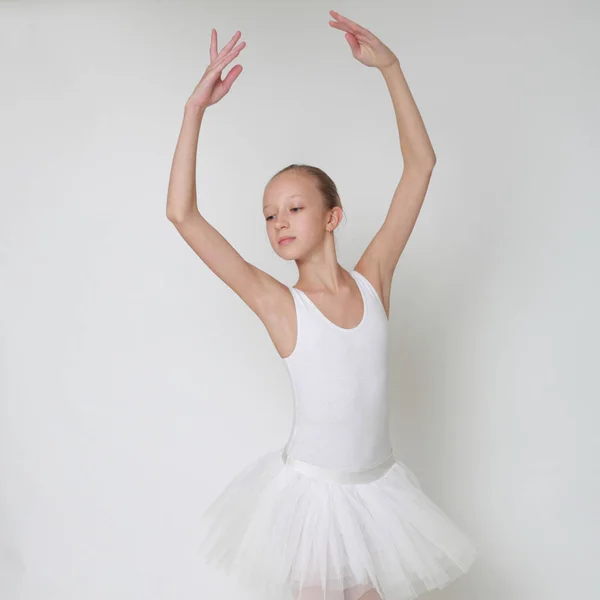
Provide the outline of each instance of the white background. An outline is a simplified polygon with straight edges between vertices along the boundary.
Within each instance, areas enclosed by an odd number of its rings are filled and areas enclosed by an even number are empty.
[[[208,64],[211,27],[218,29],[220,49],[239,28],[247,46],[236,62],[245,68],[228,95],[206,112],[200,133],[197,188],[200,211],[246,259],[289,285],[297,281],[296,265],[282,261],[269,246],[261,209],[264,186],[275,172],[293,162],[318,165],[336,181],[347,217],[336,233],[340,264],[351,270],[383,220],[403,168],[392,103],[381,73],[354,60],[342,32],[328,26],[332,8],[372,30],[397,54],[432,141],[438,159],[422,211],[395,273],[391,307],[392,433],[397,455],[417,474],[426,492],[478,542],[483,553],[469,573],[436,595],[453,600],[558,600],[596,597],[600,543],[598,463],[599,207],[599,9],[595,2],[297,2],[1,3],[2,112],[0,250],[0,597],[10,600],[175,600],[248,598],[231,580],[205,566],[196,552],[199,514],[247,461],[285,444],[292,421],[291,389],[285,369],[261,321],[187,246],[164,215],[168,177],[186,101]]]

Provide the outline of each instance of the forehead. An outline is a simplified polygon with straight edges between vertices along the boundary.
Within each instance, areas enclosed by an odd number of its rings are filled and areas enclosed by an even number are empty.
[[[298,173],[289,172],[280,174],[268,183],[263,196],[263,208],[275,205],[283,201],[301,198],[307,200],[311,198],[315,192],[314,184],[308,176]]]

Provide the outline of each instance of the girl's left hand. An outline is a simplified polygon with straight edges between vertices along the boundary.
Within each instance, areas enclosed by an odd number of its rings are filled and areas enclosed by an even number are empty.
[[[331,26],[346,32],[345,38],[350,46],[353,56],[364,65],[381,69],[388,67],[399,61],[395,54],[371,32],[336,12],[331,9],[330,13],[337,21],[328,21]]]

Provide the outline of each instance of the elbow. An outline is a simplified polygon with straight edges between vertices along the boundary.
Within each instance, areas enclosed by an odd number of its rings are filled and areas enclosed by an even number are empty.
[[[169,221],[173,223],[177,221],[177,217],[173,212],[171,209],[167,208],[166,213],[166,217]]]
[[[436,157],[434,153],[432,156],[422,160],[422,168],[429,172],[433,171],[434,168],[436,163]]]
[[[433,155],[425,157],[415,158],[409,161],[407,160],[404,161],[404,167],[410,167],[412,170],[425,173],[431,173],[434,169],[436,162],[436,158],[434,153]]]
[[[166,212],[166,218],[173,224],[177,225],[189,220],[193,215],[195,211],[193,209],[189,210],[184,210],[178,209],[176,210],[171,207],[167,207]]]
[[[166,217],[169,221],[173,223],[180,223],[183,217],[181,210],[176,208],[173,204],[167,201],[166,212]]]
[[[184,221],[184,217],[181,215],[176,215],[168,213],[166,214],[167,218],[172,224],[176,225],[180,224]]]

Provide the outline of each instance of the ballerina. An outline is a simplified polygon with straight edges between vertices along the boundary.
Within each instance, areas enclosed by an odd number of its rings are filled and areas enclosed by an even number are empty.
[[[344,31],[354,59],[380,71],[391,93],[405,166],[385,220],[353,269],[348,273],[337,261],[334,234],[344,212],[334,181],[319,167],[293,164],[277,172],[264,187],[263,210],[270,245],[281,258],[295,261],[300,275],[295,286],[287,286],[244,259],[198,210],[195,187],[195,163],[200,125],[207,109],[227,95],[243,68],[236,64],[222,81],[221,72],[246,47],[239,32],[218,52],[216,30],[211,31],[210,64],[185,106],[184,121],[172,164],[166,214],[192,249],[261,319],[288,371],[293,390],[294,422],[285,446],[262,455],[245,465],[203,513],[201,522],[205,529],[200,547],[208,563],[218,566],[248,585],[261,600],[409,600],[430,589],[442,588],[468,570],[479,553],[475,544],[423,491],[414,473],[394,453],[389,434],[388,372],[390,293],[394,270],[416,222],[437,159],[396,55],[371,32],[332,10],[331,27]]]

